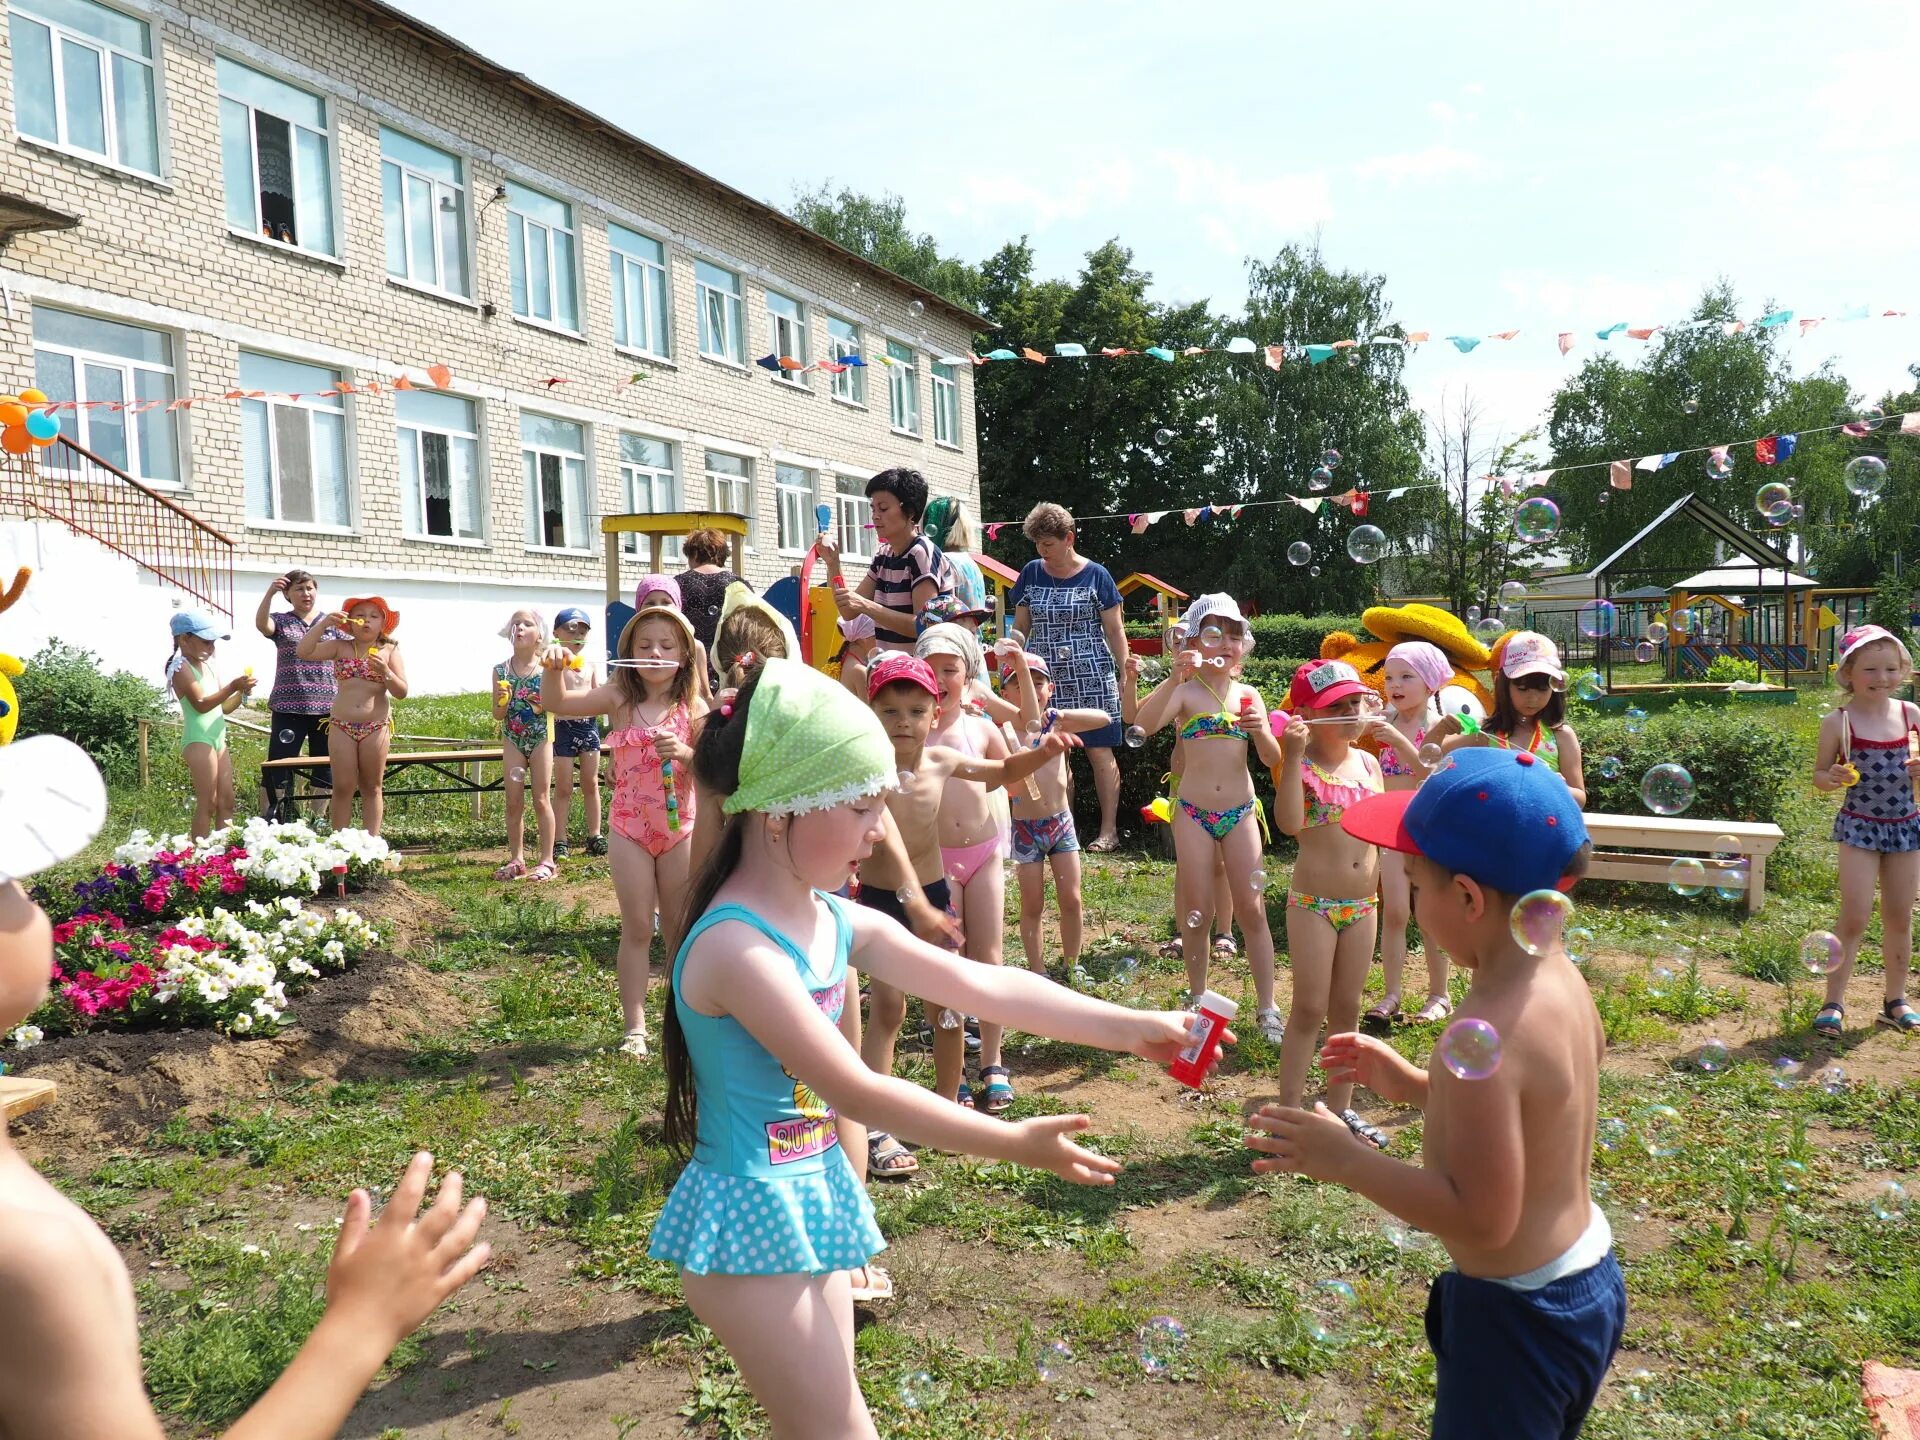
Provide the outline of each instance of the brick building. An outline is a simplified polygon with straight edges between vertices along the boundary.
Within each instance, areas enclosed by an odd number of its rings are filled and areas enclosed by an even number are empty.
[[[406,614],[402,634],[417,689],[475,689],[502,647],[494,633],[517,604],[599,606],[605,586],[598,517],[625,511],[723,509],[750,518],[749,578],[761,587],[789,570],[812,537],[816,502],[833,502],[848,550],[871,549],[861,488],[876,469],[906,463],[977,513],[978,484],[969,344],[980,318],[920,290],[391,7],[370,0],[12,0],[0,95],[12,142],[0,148],[1,389],[39,388],[88,407],[61,413],[66,436],[232,539],[236,663],[271,663],[247,621],[268,578],[298,564],[320,576],[323,601],[379,590]],[[42,571],[0,642],[22,654],[53,633],[146,672],[166,649],[164,614],[181,600],[160,575],[15,505],[0,528],[0,567],[29,562]],[[866,363],[837,374],[761,367],[768,356]]]

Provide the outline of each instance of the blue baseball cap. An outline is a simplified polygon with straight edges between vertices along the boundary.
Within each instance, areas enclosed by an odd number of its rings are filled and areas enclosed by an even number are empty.
[[[1563,879],[1570,860],[1589,839],[1582,814],[1563,779],[1529,752],[1493,748],[1467,748],[1452,753],[1417,789],[1369,796],[1346,808],[1341,824],[1356,839],[1404,853],[1423,855],[1448,870],[1508,894],[1521,895],[1537,890],[1571,888]]]
[[[189,635],[208,641],[230,640],[230,634],[220,631],[212,620],[205,612],[197,610],[183,610],[172,614],[169,627],[174,638]]]
[[[556,616],[554,622],[554,629],[557,630],[571,624],[584,624],[591,628],[592,622],[591,618],[585,610],[578,607],[568,607],[561,610]]]

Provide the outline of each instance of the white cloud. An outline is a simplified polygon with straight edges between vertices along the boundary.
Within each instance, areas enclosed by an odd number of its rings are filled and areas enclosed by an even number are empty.
[[[1592,330],[1623,321],[1632,326],[1662,324],[1686,318],[1698,296],[1698,285],[1693,279],[1652,281],[1625,280],[1606,274],[1573,277],[1538,271],[1506,271],[1498,284],[1515,309],[1507,324],[1543,327],[1549,331],[1574,330],[1584,342]]]
[[[1260,178],[1243,177],[1237,170],[1210,157],[1163,149],[1154,158],[1169,171],[1176,203],[1189,213],[1209,243],[1235,256],[1270,248],[1278,234],[1299,234],[1332,218],[1334,210],[1328,177],[1322,172],[1289,173]]]
[[[961,179],[946,208],[954,215],[977,215],[983,212],[1007,211],[1020,215],[1022,225],[1042,229],[1059,221],[1082,218],[1093,210],[1125,202],[1133,191],[1135,176],[1131,163],[1123,158],[1111,159],[1058,180],[1042,180],[1011,173],[967,175]]]
[[[1451,125],[1458,116],[1454,106],[1443,100],[1430,101],[1427,107],[1429,113],[1432,117],[1443,125]]]
[[[1444,144],[1436,144],[1421,150],[1372,156],[1357,162],[1352,169],[1356,177],[1366,181],[1379,181],[1395,187],[1411,183],[1428,184],[1450,179],[1482,178],[1490,174],[1492,167],[1483,155]]]

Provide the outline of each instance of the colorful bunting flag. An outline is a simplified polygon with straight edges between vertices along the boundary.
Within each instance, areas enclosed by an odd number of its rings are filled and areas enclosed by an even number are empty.
[[[1088,353],[1083,345],[1070,342],[1062,342],[1054,345],[1054,354],[1059,357],[1068,358],[1086,358]]]
[[[1558,332],[1557,342],[1560,353],[1564,356],[1571,350],[1574,337],[1572,332]]]
[[[1623,460],[1617,460],[1609,463],[1609,482],[1612,489],[1627,490],[1632,487],[1633,480],[1629,463]]]
[[[1794,313],[1791,309],[1783,309],[1770,312],[1755,322],[1758,328],[1769,329],[1784,325],[1793,319]]]
[[[1474,336],[1453,335],[1445,337],[1460,353],[1469,353],[1481,343],[1480,337]]]
[[[1030,347],[1023,347],[1022,352],[1023,358],[1036,364],[1043,365],[1047,363],[1047,357],[1041,352]]]
[[[1331,358],[1334,352],[1334,346],[1327,344],[1307,344],[1304,349],[1310,365],[1318,365]]]
[[[1267,345],[1265,349],[1265,362],[1268,368],[1277,371],[1281,369],[1284,361],[1284,347],[1277,345]]]
[[[1257,348],[1254,343],[1249,337],[1237,336],[1230,339],[1225,347],[1226,352],[1232,354],[1253,354]]]
[[[1148,347],[1144,352],[1147,356],[1166,363],[1172,363],[1176,358],[1173,351],[1163,346]]]
[[[1615,335],[1624,331],[1627,327],[1626,322],[1619,322],[1595,332],[1598,339],[1609,340]]]

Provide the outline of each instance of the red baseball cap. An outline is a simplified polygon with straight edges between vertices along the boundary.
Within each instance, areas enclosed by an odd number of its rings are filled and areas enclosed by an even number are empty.
[[[870,703],[884,687],[894,684],[907,684],[920,686],[936,699],[940,699],[940,687],[928,663],[911,654],[896,651],[886,653],[871,665],[868,672],[868,695]]]
[[[1320,709],[1351,696],[1368,693],[1369,687],[1362,682],[1353,666],[1343,661],[1323,660],[1303,663],[1295,672],[1289,688],[1289,704],[1295,711]]]

